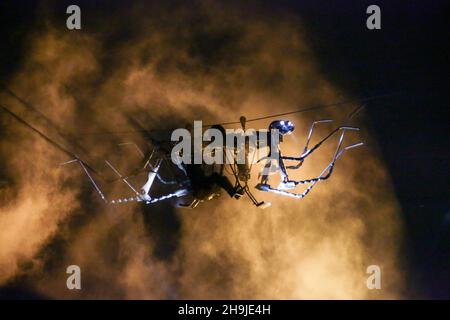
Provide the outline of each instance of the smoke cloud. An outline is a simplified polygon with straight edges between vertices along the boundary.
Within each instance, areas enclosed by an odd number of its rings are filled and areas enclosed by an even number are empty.
[[[0,285],[21,285],[44,297],[63,298],[190,299],[194,298],[275,299],[353,299],[398,298],[402,296],[401,231],[400,211],[388,177],[363,113],[349,123],[363,127],[363,134],[348,134],[346,144],[364,140],[370,146],[353,150],[340,159],[330,180],[318,184],[304,200],[293,200],[255,190],[256,197],[273,203],[266,211],[253,207],[247,198],[237,201],[224,195],[217,200],[200,204],[195,210],[175,209],[168,203],[147,207],[137,204],[112,207],[102,204],[80,169],[74,165],[58,166],[70,157],[3,112],[1,118],[0,158],[3,164],[0,193]],[[125,173],[135,167],[135,150],[117,147],[116,143],[133,141],[145,147],[145,135],[127,133],[134,130],[184,127],[185,123],[200,120],[209,123],[238,120],[241,115],[250,117],[291,110],[300,105],[326,104],[350,98],[322,74],[305,38],[306,31],[299,19],[286,13],[249,12],[241,6],[204,1],[190,7],[183,5],[138,5],[97,20],[94,31],[69,31],[48,20],[46,29],[30,33],[30,48],[23,63],[7,86],[22,102],[6,91],[1,92],[2,103],[62,145],[106,171],[103,160],[110,160]],[[281,147],[286,154],[300,154],[311,120],[333,117],[336,125],[348,122],[347,115],[356,105],[286,117],[297,125],[294,134],[286,138]],[[331,160],[336,140],[318,150],[295,178],[315,177]],[[78,264],[82,271],[82,291],[69,291],[66,287],[66,266]],[[382,269],[382,290],[368,290],[366,268],[374,263]],[[333,125],[324,124],[315,132],[315,142],[333,129]],[[105,186],[109,194],[123,195],[122,186]],[[266,129],[270,120],[252,123],[255,129]],[[256,184],[259,166],[252,167],[252,186]],[[124,133],[103,135],[99,132]]]

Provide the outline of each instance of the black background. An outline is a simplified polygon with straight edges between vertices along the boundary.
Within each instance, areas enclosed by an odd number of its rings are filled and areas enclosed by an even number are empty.
[[[283,10],[299,16],[305,22],[309,43],[315,52],[320,64],[321,71],[337,86],[355,96],[368,96],[392,92],[402,93],[386,101],[370,103],[367,109],[382,152],[382,157],[389,169],[401,207],[405,226],[406,252],[410,266],[407,281],[412,293],[410,298],[450,298],[450,257],[449,156],[448,111],[449,104],[448,83],[449,47],[449,1],[264,1],[247,4],[248,9],[254,6],[263,11]],[[0,80],[5,82],[19,66],[27,51],[26,37],[30,30],[36,31],[40,24],[36,1],[0,1]],[[70,4],[77,4],[83,7],[83,12],[100,12],[105,15],[116,12],[126,1],[58,1],[54,8],[61,11],[61,19],[65,19],[65,8]],[[366,7],[371,4],[380,5],[382,16],[382,30],[368,30],[366,26]],[[32,298],[17,288],[2,288],[0,292],[0,298]]]

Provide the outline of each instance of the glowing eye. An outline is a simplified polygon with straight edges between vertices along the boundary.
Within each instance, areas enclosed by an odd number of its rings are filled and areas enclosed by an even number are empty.
[[[280,121],[280,124],[284,126],[284,121]]]

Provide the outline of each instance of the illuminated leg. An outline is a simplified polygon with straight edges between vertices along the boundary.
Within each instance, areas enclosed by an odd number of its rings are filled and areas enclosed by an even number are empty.
[[[343,131],[344,132],[348,130],[360,131],[358,130],[360,129],[356,127],[344,126],[340,126],[331,132],[324,138],[315,145],[310,149],[307,149],[301,156],[297,157],[287,157],[283,156],[282,159],[287,160],[295,161],[299,161],[298,165],[293,166],[289,166],[288,169],[296,169],[300,167],[304,160],[304,159],[310,155],[316,150],[326,141],[339,131]]]

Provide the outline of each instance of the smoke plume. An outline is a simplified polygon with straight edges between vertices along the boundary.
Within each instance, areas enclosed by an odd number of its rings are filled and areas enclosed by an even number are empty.
[[[234,200],[224,194],[220,199],[200,204],[195,210],[175,209],[168,203],[147,207],[137,204],[109,206],[103,204],[79,168],[74,164],[58,166],[71,158],[3,112],[1,118],[0,158],[3,164],[0,194],[0,285],[21,285],[46,298],[121,298],[134,299],[185,298],[286,299],[397,298],[402,296],[401,229],[398,206],[387,174],[362,112],[348,124],[361,126],[363,134],[348,133],[346,144],[363,140],[370,146],[353,150],[339,159],[331,179],[317,185],[305,199],[297,200],[255,191],[256,198],[272,202],[272,207],[265,210],[254,208],[248,199]],[[183,5],[137,5],[106,16],[101,14],[92,26],[84,22],[82,31],[70,31],[48,18],[45,30],[39,29],[30,34],[28,51],[22,64],[7,85],[9,92],[1,91],[1,103],[63,146],[105,171],[103,160],[108,159],[125,172],[134,166],[135,150],[116,147],[119,142],[135,142],[145,146],[145,135],[129,133],[138,129],[158,129],[182,127],[193,119],[209,123],[238,120],[241,115],[250,117],[288,111],[303,105],[326,104],[350,98],[322,74],[306,40],[306,30],[297,18],[282,12],[267,13],[262,10],[250,13],[241,6],[205,1],[190,7]],[[283,153],[300,154],[311,120],[332,117],[336,123],[320,125],[314,136],[316,142],[339,124],[349,122],[347,115],[357,104],[345,107],[286,117],[295,123],[297,130],[282,143]],[[335,139],[318,150],[295,177],[308,178],[317,175],[330,161],[336,144]],[[66,287],[66,266],[78,264],[82,271],[82,291],[69,291]],[[382,271],[382,290],[368,290],[366,267],[378,264]],[[115,185],[105,187],[109,194],[123,194],[124,190]],[[255,129],[266,129],[270,120],[251,123]],[[252,186],[256,184],[259,166],[252,167]],[[169,137],[157,132],[160,138]]]

